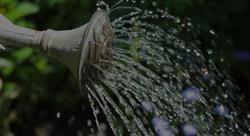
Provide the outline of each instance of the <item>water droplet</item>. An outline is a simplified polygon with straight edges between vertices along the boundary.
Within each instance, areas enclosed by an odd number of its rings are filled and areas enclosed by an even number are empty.
[[[74,123],[75,119],[75,117],[73,115],[68,121],[68,125],[72,125]]]
[[[239,125],[237,124],[235,124],[235,128],[238,129],[239,127]]]
[[[228,95],[226,94],[222,95],[225,97],[223,98],[228,98]]]
[[[145,4],[145,0],[144,0],[139,1],[143,4],[144,2]]]
[[[213,50],[209,49],[208,48],[207,52],[210,56],[211,55],[213,54]]]
[[[162,75],[163,78],[166,78],[169,77],[165,74]]]
[[[214,30],[210,30],[209,32],[213,35],[215,35],[215,34]]]
[[[153,0],[152,5],[155,7],[159,6],[158,5],[158,3],[154,1]]]
[[[176,20],[176,23],[180,23],[181,21],[180,17],[179,19],[178,17]]]
[[[250,119],[250,114],[247,114],[247,118]]]
[[[61,117],[61,113],[59,112],[57,112],[56,117],[59,118]]]
[[[90,129],[91,133],[94,133],[95,129],[94,131],[94,128],[92,128]]]
[[[88,127],[92,126],[92,121],[89,119],[87,122],[87,126],[90,126]]]
[[[193,23],[189,22],[188,21],[187,26],[192,26],[192,24]]]
[[[220,59],[221,62],[224,62],[224,58],[222,56]]]
[[[110,10],[109,9],[109,5],[107,4],[102,0],[100,1],[96,4],[96,5],[98,9]]]

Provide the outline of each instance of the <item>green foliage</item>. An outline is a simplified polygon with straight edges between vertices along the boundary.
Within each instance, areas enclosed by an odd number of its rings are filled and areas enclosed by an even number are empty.
[[[19,19],[28,15],[33,14],[39,11],[39,10],[38,6],[30,3],[22,3],[18,5],[17,6],[16,8],[12,10],[7,13],[6,12],[6,16],[12,21],[15,21]]]
[[[11,51],[5,52],[1,52],[0,61],[0,108],[1,106],[0,113],[0,135],[10,135],[12,132],[10,126],[12,123],[22,119],[17,117],[18,112],[19,105],[15,108],[11,107],[11,105],[16,104],[15,100],[16,101],[20,99],[24,99],[25,94],[32,95],[35,89],[30,89],[34,87],[27,87],[29,86],[33,86],[33,81],[38,82],[35,78],[38,78],[37,74],[41,73],[45,73],[44,71],[48,72],[47,68],[49,68],[47,59],[36,53],[32,49],[27,48],[23,49],[11,49]],[[37,13],[39,11],[39,7],[35,4],[30,3],[26,2],[20,2],[13,0],[0,0],[0,11],[9,19],[19,25],[28,26],[33,26],[32,22],[26,20],[24,17]],[[25,103],[29,103],[31,99],[26,100],[21,102]],[[41,86],[35,86],[41,89],[47,90]],[[23,104],[19,103],[20,107]],[[22,81],[24,79],[26,83]]]
[[[82,97],[79,93],[77,86],[72,76],[66,68],[58,63],[44,56],[38,52],[29,48],[10,48],[4,52],[0,51],[0,131],[0,135],[43,135],[49,128],[46,127],[49,125],[54,125],[53,131],[57,131],[57,127],[61,126],[62,122],[53,121],[56,117],[57,112],[67,111],[63,119],[66,123],[72,118],[78,120],[81,118],[82,122],[75,122],[70,130],[66,129],[63,129],[62,134],[66,134],[70,132],[70,134],[75,135],[81,132],[89,133],[90,130],[83,127],[84,121],[84,116],[80,116],[83,111],[80,107],[88,107],[87,98]],[[82,16],[81,8],[74,9],[75,5],[79,5],[76,2],[67,0],[30,1],[14,0],[0,0],[0,12],[3,14],[15,24],[22,26],[41,29],[42,26],[61,27],[69,24],[65,19],[65,14],[68,14],[69,10],[62,10],[71,7],[77,13],[72,21],[76,20]],[[83,1],[84,6],[80,5],[78,6],[87,7],[89,1]],[[49,12],[59,10],[63,11],[51,15]],[[88,108],[86,108],[88,116],[92,115]],[[78,25],[84,23],[79,21]],[[43,21],[39,21],[41,16]],[[53,134],[58,132],[49,132]],[[71,20],[70,16],[67,20]],[[76,25],[75,21],[72,25]],[[46,120],[51,117],[53,117],[49,120]],[[62,21],[66,21],[63,24]]]

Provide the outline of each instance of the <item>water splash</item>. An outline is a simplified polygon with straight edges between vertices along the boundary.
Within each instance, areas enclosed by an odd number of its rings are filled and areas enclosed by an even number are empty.
[[[168,13],[167,9],[160,9],[156,1],[152,3],[152,9],[148,9],[142,8],[147,1],[143,0],[139,1],[133,0],[121,0],[110,8],[102,1],[98,3],[98,7],[103,6],[108,10],[107,12],[112,20],[112,25],[117,37],[115,46],[110,49],[113,53],[109,58],[101,61],[109,66],[105,69],[90,64],[93,69],[98,69],[99,75],[88,75],[84,83],[82,83],[84,88],[88,90],[88,94],[94,114],[96,118],[96,123],[101,131],[98,121],[98,114],[94,113],[97,106],[103,111],[110,126],[115,135],[119,136],[128,135],[136,136],[169,135],[178,135],[183,133],[185,135],[215,135],[213,136],[226,135],[232,136],[239,135],[243,135],[248,134],[247,125],[242,122],[239,116],[240,109],[235,104],[236,99],[234,95],[238,88],[230,81],[231,77],[223,70],[217,68],[213,59],[206,57],[213,54],[213,49],[209,49],[205,52],[199,48],[199,41],[188,42],[179,38],[183,29],[189,31],[193,24],[190,22],[183,22],[178,18],[173,16]],[[212,29],[209,33],[216,35]]]

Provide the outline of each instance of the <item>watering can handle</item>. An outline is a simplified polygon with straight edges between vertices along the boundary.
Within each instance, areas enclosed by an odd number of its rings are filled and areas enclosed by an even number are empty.
[[[25,28],[16,26],[13,24],[6,18],[1,14],[0,15],[0,44],[2,44],[2,46],[0,46],[0,48],[4,48],[4,46],[12,46],[27,47],[31,47],[36,48],[34,47],[38,46],[41,41],[44,32],[39,31]]]

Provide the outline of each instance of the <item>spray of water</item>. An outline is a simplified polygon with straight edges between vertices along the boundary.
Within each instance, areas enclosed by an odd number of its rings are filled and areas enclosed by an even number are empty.
[[[237,88],[232,82],[230,76],[223,71],[217,68],[213,60],[206,57],[208,55],[213,55],[213,50],[209,49],[206,53],[199,49],[198,42],[188,42],[183,40],[178,36],[181,29],[193,25],[189,22],[182,24],[180,19],[169,14],[166,9],[163,10],[159,8],[157,2],[152,3],[152,9],[146,9],[139,5],[143,5],[148,2],[144,0],[121,0],[109,8],[102,0],[96,5],[99,7],[105,7],[112,20],[112,25],[116,35],[116,44],[108,49],[112,53],[100,61],[106,66],[104,68],[94,64],[89,64],[91,68],[97,70],[99,74],[89,74],[82,84],[83,88],[87,90],[96,121],[98,126],[98,113],[95,112],[97,107],[102,110],[114,134],[118,136],[130,135],[135,136],[150,136],[154,135],[163,136],[183,135],[188,136],[202,135],[207,136],[219,136],[224,135],[233,136],[248,135],[247,121],[243,122],[239,116],[239,109],[234,102],[238,100],[233,96]],[[100,132],[102,131],[99,126]]]

